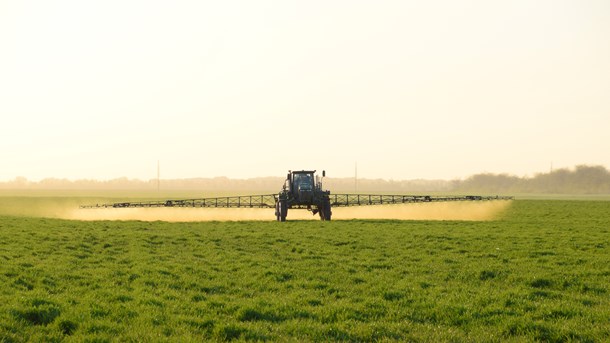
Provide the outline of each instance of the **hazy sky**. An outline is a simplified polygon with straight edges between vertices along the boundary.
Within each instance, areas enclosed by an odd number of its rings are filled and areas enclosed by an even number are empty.
[[[46,177],[106,179],[120,177],[155,179],[158,159],[163,178],[228,176],[232,177],[283,176],[287,169],[326,169],[330,176],[352,176],[357,160],[359,177],[405,179],[461,178],[480,172],[507,172],[520,176],[578,164],[600,164],[610,168],[610,0],[426,1],[149,1],[20,1],[0,0],[0,181],[22,176],[35,180]]]

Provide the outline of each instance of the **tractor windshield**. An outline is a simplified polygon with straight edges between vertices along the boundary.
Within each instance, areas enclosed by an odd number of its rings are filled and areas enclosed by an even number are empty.
[[[313,187],[313,182],[312,178],[310,174],[295,174],[294,177],[294,185],[295,189],[302,189],[300,190],[306,189],[311,190]]]

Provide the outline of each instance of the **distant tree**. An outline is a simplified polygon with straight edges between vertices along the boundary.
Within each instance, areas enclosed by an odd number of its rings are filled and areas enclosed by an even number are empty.
[[[592,193],[609,192],[608,185],[610,182],[610,172],[601,166],[592,166],[580,165],[575,168],[574,175],[574,182],[579,188],[587,193]]]
[[[456,185],[457,189],[456,190],[488,193],[507,192],[515,189],[521,180],[517,177],[506,174],[497,174],[486,173],[474,175],[461,182]]]
[[[22,176],[19,176],[14,179],[9,181],[4,182],[0,182],[0,188],[5,189],[26,189],[31,187],[34,183],[31,182],[26,178]]]
[[[11,183],[17,188],[24,188],[28,186],[29,184],[29,183],[28,179],[22,176],[17,176]]]

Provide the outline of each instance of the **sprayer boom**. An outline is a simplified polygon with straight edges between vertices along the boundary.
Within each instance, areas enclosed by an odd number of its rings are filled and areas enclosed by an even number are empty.
[[[282,200],[281,194],[266,194],[262,195],[256,195],[186,199],[179,199],[156,201],[122,202],[87,205],[79,206],[84,209],[107,208],[150,208],[173,207],[210,208],[276,208],[281,206],[281,201],[286,201],[285,210],[292,209],[306,209],[311,211],[315,214],[320,212],[320,208],[312,208],[312,204],[303,204],[295,203],[288,205],[286,199]],[[514,197],[502,196],[433,196],[411,195],[384,195],[362,194],[328,194],[328,207],[341,207],[375,205],[436,202],[471,201],[510,200]],[[330,220],[329,216],[324,220]]]
[[[400,195],[346,194],[332,194],[323,188],[322,182],[326,174],[323,170],[322,176],[316,175],[316,170],[310,171],[302,170],[300,171],[289,171],[283,186],[278,194],[272,194],[186,199],[155,201],[110,203],[81,206],[81,208],[144,208],[177,207],[224,208],[275,208],[275,216],[278,221],[285,221],[289,209],[307,209],[314,214],[319,214],[321,220],[331,220],[332,213],[331,208],[337,207],[432,202],[468,201],[509,200],[513,197],[499,196],[480,196],[476,195],[456,196]]]

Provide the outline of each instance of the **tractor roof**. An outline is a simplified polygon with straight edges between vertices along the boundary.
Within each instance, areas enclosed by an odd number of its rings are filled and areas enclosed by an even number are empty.
[[[315,173],[316,171],[317,170],[309,171],[302,170],[300,171],[292,171],[293,174],[306,174]]]

